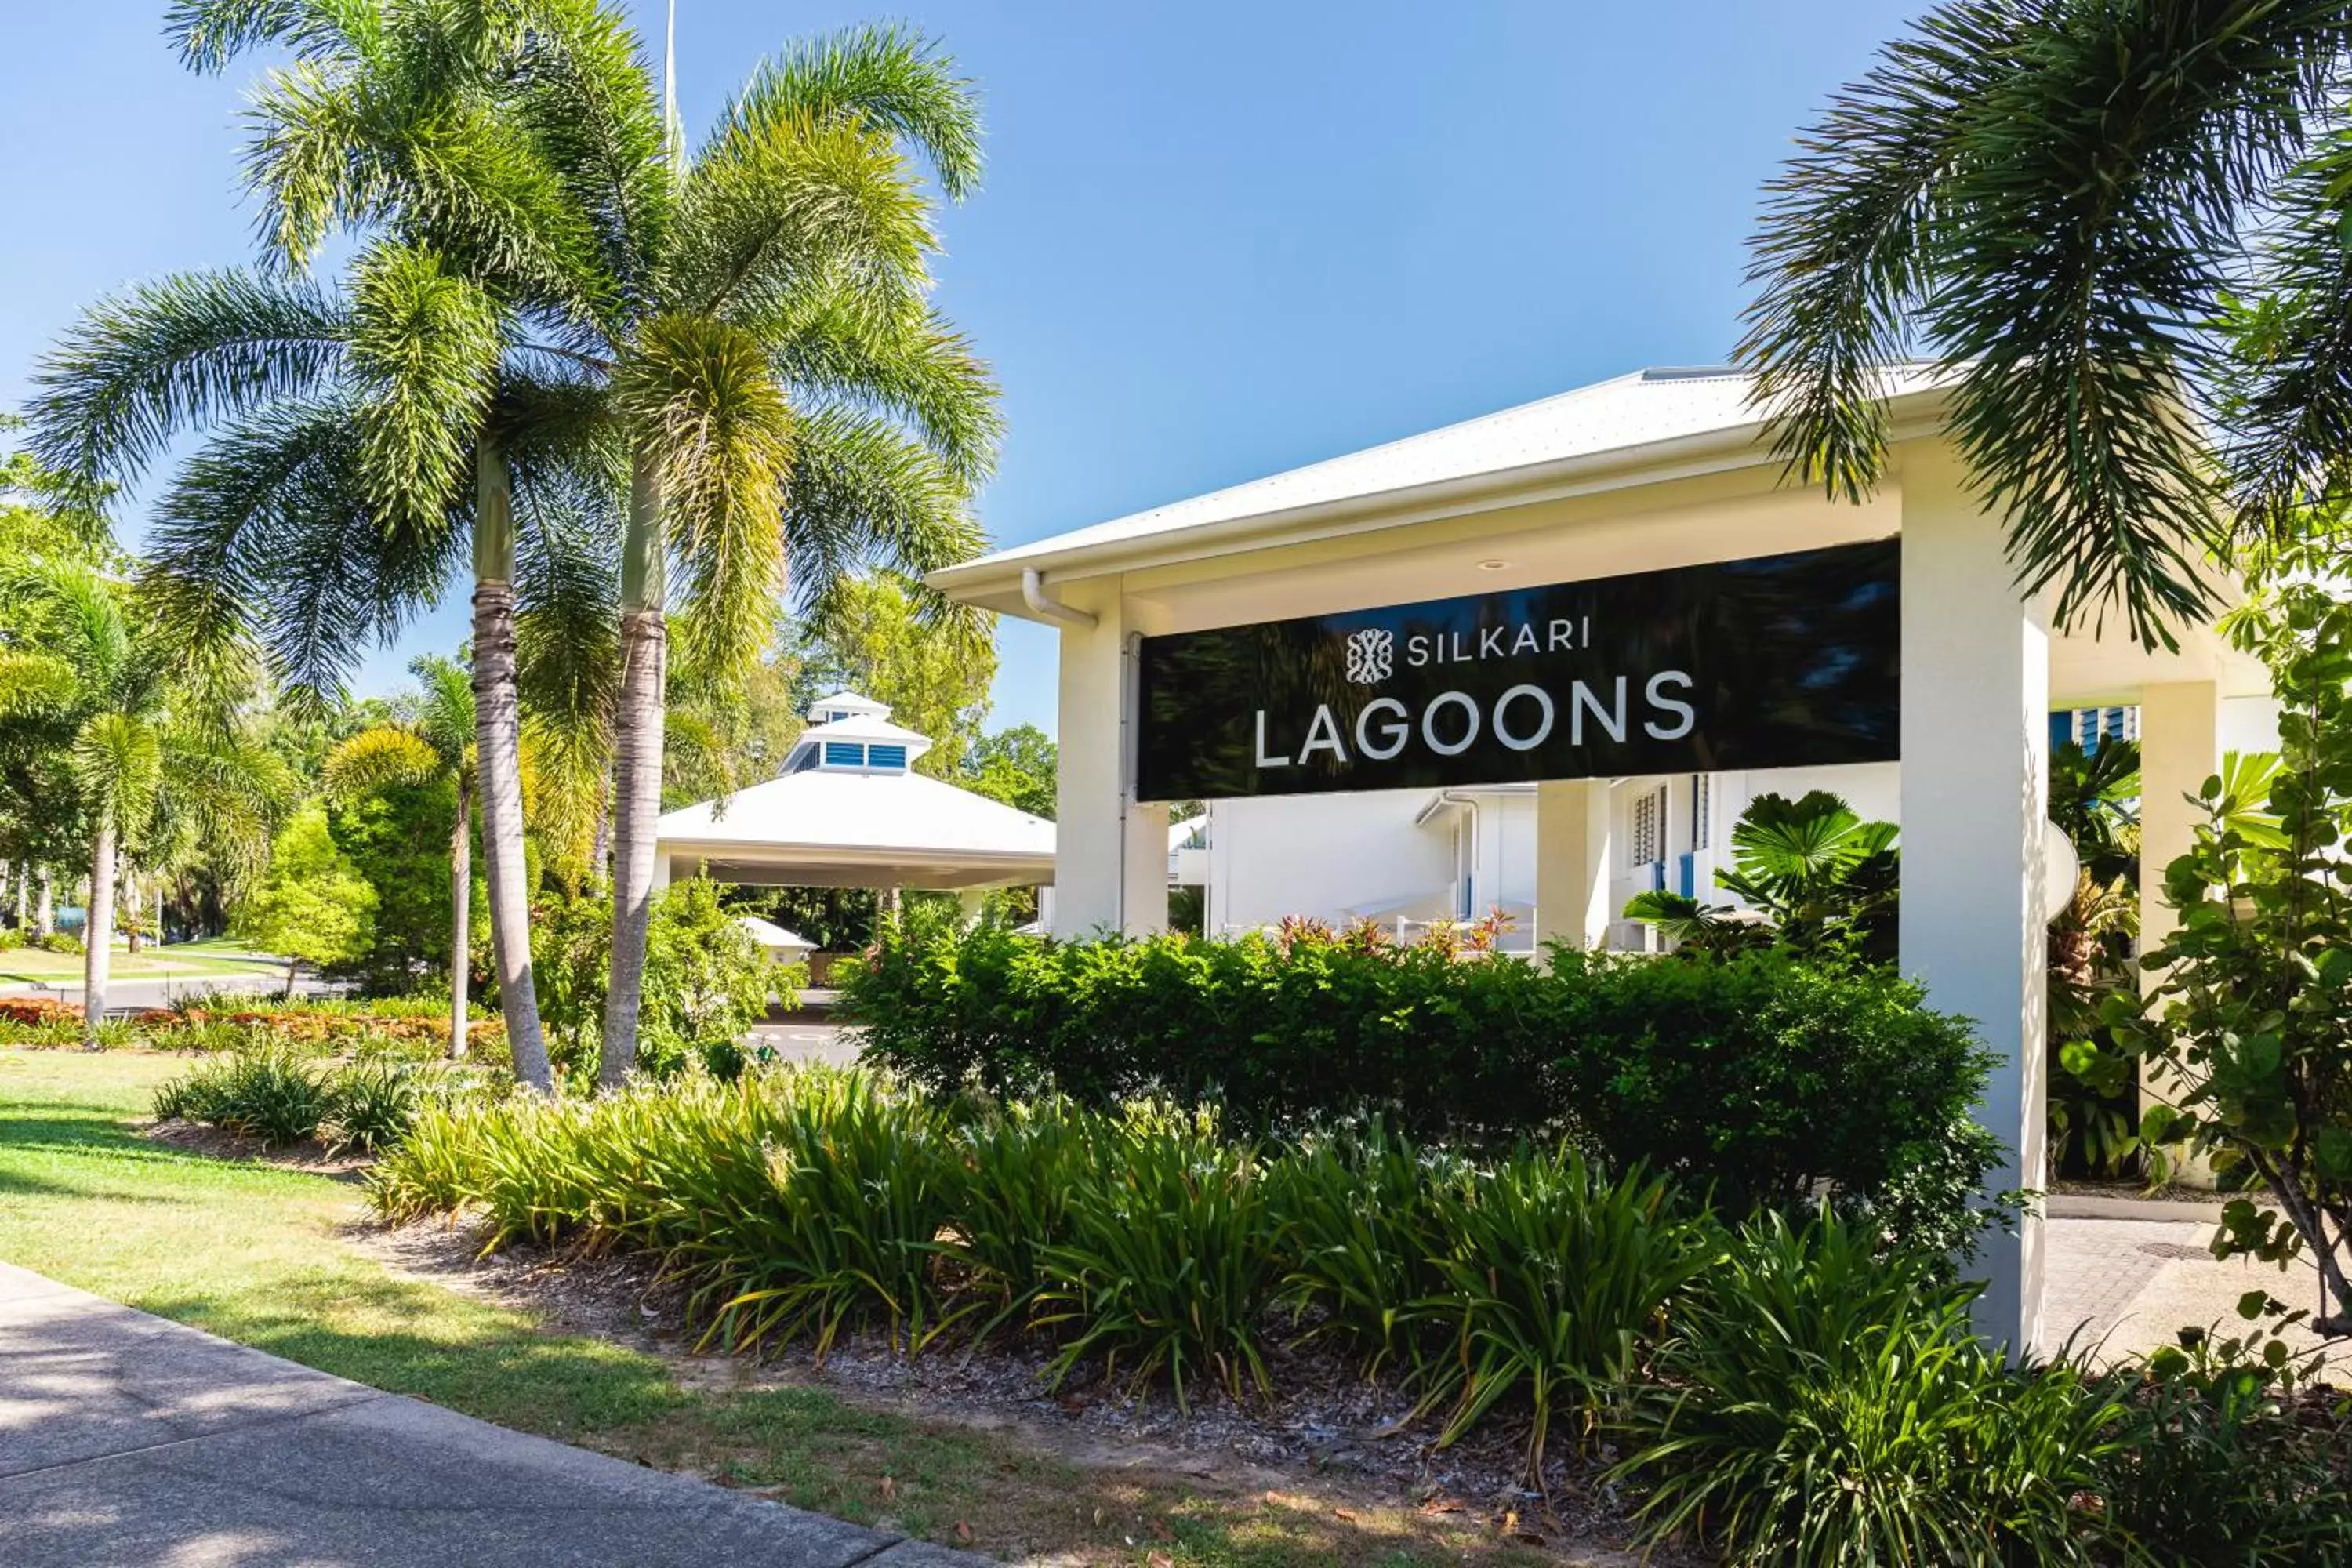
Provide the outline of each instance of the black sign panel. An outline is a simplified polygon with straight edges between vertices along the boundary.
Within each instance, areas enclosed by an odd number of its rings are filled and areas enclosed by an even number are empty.
[[[1895,761],[1899,697],[1899,541],[1884,542],[1142,639],[1137,794],[1145,800],[1258,795]]]

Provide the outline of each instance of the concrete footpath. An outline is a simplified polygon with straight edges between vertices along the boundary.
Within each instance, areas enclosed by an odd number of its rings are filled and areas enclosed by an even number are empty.
[[[804,1568],[950,1568],[983,1559],[884,1534],[506,1429],[338,1378],[118,1305],[0,1262],[0,1564],[46,1568],[606,1568],[735,1564]]]

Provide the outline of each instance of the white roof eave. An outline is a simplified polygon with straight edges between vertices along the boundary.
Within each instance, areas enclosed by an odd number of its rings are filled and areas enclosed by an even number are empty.
[[[1746,414],[1735,422],[1659,439],[1413,483],[1391,485],[1289,507],[1276,507],[1192,522],[1153,522],[1151,511],[1042,540],[929,573],[925,581],[949,596],[1034,619],[1044,619],[1021,603],[1021,575],[1031,568],[1062,582],[1422,523],[1451,516],[1781,463],[1761,438],[1768,421],[1762,415]],[[1889,398],[1890,443],[1930,434],[1939,423],[1945,388],[1930,384],[1901,391]],[[1244,490],[1288,477],[1279,475],[1234,489]]]

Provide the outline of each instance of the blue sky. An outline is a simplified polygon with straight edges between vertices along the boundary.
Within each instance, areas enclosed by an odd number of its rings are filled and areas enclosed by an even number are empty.
[[[985,187],[945,219],[940,300],[997,366],[1010,435],[982,515],[997,541],[1028,540],[1532,399],[1646,364],[1719,363],[1734,342],[1757,194],[1801,125],[1918,6],[1857,0],[1676,0],[1640,5],[1466,0],[1443,5],[1193,0],[1183,5],[945,2],[878,10],[825,1],[679,0],[680,98],[691,132],[756,60],[791,36],[896,16],[940,36],[983,94],[989,137]],[[244,257],[250,216],[236,195],[236,113],[247,71],[205,80],[184,74],[160,40],[163,0],[13,0],[0,26],[0,145],[10,150],[9,235],[0,255],[0,405],[20,403],[34,358],[90,298],[131,280]],[[1055,668],[1049,633],[1005,621],[993,721],[1053,724]],[[410,651],[454,646],[463,633],[460,593],[362,675],[362,690],[396,685]],[[634,4],[658,46],[658,2]]]

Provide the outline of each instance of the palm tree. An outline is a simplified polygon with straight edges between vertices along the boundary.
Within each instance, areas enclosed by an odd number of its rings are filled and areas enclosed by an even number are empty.
[[[180,428],[210,427],[215,438],[183,470],[161,508],[150,578],[189,647],[200,649],[251,631],[296,691],[331,691],[360,647],[392,637],[415,607],[432,602],[471,547],[478,755],[486,869],[502,1009],[519,1079],[543,1089],[551,1083],[530,970],[516,661],[517,563],[534,487],[574,485],[601,464],[593,400],[581,396],[569,340],[604,283],[576,194],[581,125],[556,113],[565,93],[592,100],[629,61],[619,26],[587,0],[499,5],[404,0],[341,7],[259,0],[185,0],[171,12],[171,30],[192,68],[216,71],[247,48],[285,44],[297,57],[257,95],[247,168],[275,270],[181,275],[100,305],[46,365],[35,418],[50,460],[86,479],[135,477]],[[343,289],[320,289],[306,270],[335,228],[359,230],[363,245]],[[514,111],[522,80],[539,82],[544,124]],[[628,192],[606,185],[602,197],[625,206]]]
[[[89,902],[85,929],[84,1039],[96,1049],[106,1005],[119,858],[140,843],[165,799],[198,825],[217,862],[249,870],[266,851],[272,825],[291,795],[292,771],[189,683],[173,678],[164,629],[116,583],[85,563],[49,563],[10,585],[12,604],[25,618],[18,642],[0,649],[0,711],[59,715],[72,726],[68,769],[89,831]]]
[[[1949,0],[1885,50],[1874,71],[1837,96],[1772,189],[1754,271],[1762,287],[1741,350],[1791,472],[1858,498],[1881,472],[1887,436],[1880,374],[1890,363],[1922,353],[1952,371],[1951,428],[1981,494],[2008,519],[2009,552],[2026,590],[2055,585],[2062,626],[2116,611],[2144,644],[2170,643],[2169,623],[2210,610],[2203,563],[2246,529],[2285,530],[2313,503],[2344,500],[2352,469],[2352,239],[2340,216],[2352,143],[2338,136],[2352,8],[2338,2],[2016,6],[2000,0]]]
[[[450,659],[426,655],[411,662],[410,670],[421,684],[422,699],[414,721],[373,725],[343,740],[327,755],[322,774],[329,794],[349,801],[387,785],[449,784],[456,799],[450,836],[451,914],[451,1056],[463,1057],[468,1045],[467,988],[470,948],[472,811],[477,786],[475,694],[467,670]]]
[[[925,259],[937,247],[927,203],[904,161],[908,150],[921,157],[950,199],[972,189],[980,169],[978,119],[969,89],[931,46],[894,29],[861,29],[794,47],[756,71],[690,162],[672,133],[667,158],[672,198],[665,219],[613,247],[646,288],[609,349],[612,395],[631,435],[632,475],[620,570],[622,665],[615,713],[614,937],[599,1078],[614,1085],[632,1070],[651,899],[668,670],[667,573],[675,555],[684,587],[680,652],[688,679],[722,684],[740,676],[774,635],[778,594],[790,579],[815,615],[858,564],[876,559],[915,574],[969,554],[981,542],[965,503],[992,464],[999,423],[988,372],[929,303]],[[932,618],[966,636],[971,626],[930,599]]]

